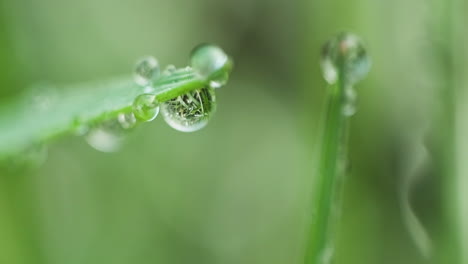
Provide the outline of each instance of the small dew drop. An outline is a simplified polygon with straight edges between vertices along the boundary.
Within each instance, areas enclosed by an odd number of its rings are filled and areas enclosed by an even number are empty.
[[[136,118],[142,121],[147,122],[154,120],[157,116],[159,112],[159,104],[156,99],[156,96],[152,94],[142,94],[137,97],[134,101],[133,106],[133,113]]]
[[[176,71],[176,67],[175,66],[171,64],[171,65],[166,66],[165,70],[163,71],[163,75],[168,76],[172,74]]]
[[[122,125],[119,118],[113,120],[107,121],[89,130],[85,137],[88,144],[95,149],[102,152],[115,152],[119,150],[124,141],[127,130]]]
[[[210,87],[198,89],[185,94],[165,102],[161,104],[161,112],[166,122],[173,128],[179,131],[186,132],[191,132],[196,131],[206,126],[209,120],[215,111],[216,109],[216,103],[214,90]]]
[[[158,61],[153,57],[149,56],[144,58],[137,62],[135,69],[134,78],[135,81],[138,85],[145,86],[149,84],[160,76],[160,69]]]
[[[222,70],[225,67],[230,64],[230,60],[226,53],[222,49],[217,46],[209,44],[203,44],[198,46],[192,51],[191,56],[191,66],[201,77],[206,78],[210,80],[210,85],[214,88],[219,88],[227,82],[228,77],[228,73]]]
[[[347,33],[342,33],[337,36],[326,43],[322,49],[321,62],[324,78],[331,84],[337,83],[340,69],[342,69],[343,78],[346,83],[351,85],[363,79],[368,73],[370,69],[371,63],[364,45],[360,38],[353,34]]]
[[[350,86],[349,86],[345,88],[344,93],[344,97],[343,99],[344,101],[342,105],[342,111],[343,115],[347,116],[351,116],[355,114],[357,109],[357,95],[354,89]]]
[[[137,121],[135,115],[132,113],[121,113],[118,115],[118,119],[117,119],[123,129],[130,129],[135,127],[137,123]]]
[[[55,87],[50,84],[46,83],[40,83],[31,88],[31,93],[32,93],[30,97],[31,99],[31,103],[32,105],[37,111],[42,112],[49,110],[52,106],[52,105],[58,101],[58,93]]]

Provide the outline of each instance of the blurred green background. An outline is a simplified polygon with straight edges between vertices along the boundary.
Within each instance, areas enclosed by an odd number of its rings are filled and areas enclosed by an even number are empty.
[[[9,100],[32,84],[45,81],[61,86],[130,74],[137,59],[145,55],[155,55],[162,65],[175,64],[178,68],[187,65],[190,50],[200,42],[216,43],[234,58],[235,68],[227,86],[217,91],[218,112],[205,129],[191,134],[177,132],[165,124],[161,117],[131,133],[120,151],[115,153],[101,153],[88,146],[82,137],[68,136],[50,144],[47,161],[38,168],[21,168],[0,173],[0,263],[17,264],[44,263],[50,264],[199,263],[260,263],[279,264],[302,263],[306,236],[311,177],[316,167],[313,156],[326,88],[319,66],[319,51],[322,44],[339,31],[348,30],[361,36],[367,44],[374,65],[369,76],[358,85],[359,103],[358,113],[353,118],[351,137],[351,173],[347,179],[336,245],[336,264],[362,264],[429,263],[418,251],[405,227],[400,207],[401,183],[414,146],[413,139],[424,136],[438,104],[437,89],[443,81],[431,56],[439,27],[436,7],[445,1],[415,1],[333,0],[329,1],[283,0],[171,0],[126,0],[122,1],[100,0],[65,1],[57,0],[0,0],[0,99]],[[437,231],[440,208],[437,185],[439,180],[429,171],[414,192],[414,206],[424,225]]]

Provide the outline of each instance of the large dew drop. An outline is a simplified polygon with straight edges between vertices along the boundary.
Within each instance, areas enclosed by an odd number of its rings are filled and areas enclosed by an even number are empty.
[[[216,109],[216,103],[214,91],[210,86],[206,88],[198,89],[185,94],[165,102],[161,104],[161,112],[166,122],[175,129],[184,132],[192,132],[200,129],[206,126],[209,120],[215,111]]]
[[[137,62],[135,69],[134,76],[135,81],[138,85],[145,86],[149,84],[160,76],[160,67],[158,62],[154,57],[150,56],[144,58]]]
[[[142,121],[147,122],[154,120],[157,116],[159,112],[159,104],[156,99],[155,95],[151,94],[144,94],[137,96],[133,103],[133,112],[136,118]]]
[[[203,44],[198,46],[192,51],[191,56],[191,65],[194,70],[202,77],[210,80],[210,86],[214,88],[218,88],[226,84],[228,80],[228,75],[227,71],[230,66],[231,68],[231,62],[228,56],[222,49],[217,46],[209,44]]]
[[[344,82],[349,85],[351,85],[363,79],[369,72],[371,64],[370,58],[368,56],[364,45],[360,38],[355,35],[348,33],[342,33],[329,41],[323,46],[321,58],[321,64],[325,80],[331,84],[336,83],[340,75],[344,78]]]

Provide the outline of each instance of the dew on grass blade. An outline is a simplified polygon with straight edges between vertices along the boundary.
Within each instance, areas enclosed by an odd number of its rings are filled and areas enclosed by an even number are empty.
[[[134,77],[135,82],[139,85],[144,86],[148,85],[152,81],[156,79],[160,76],[160,69],[158,61],[153,57],[152,56],[148,56],[138,61],[135,68]]]
[[[117,119],[120,124],[122,128],[126,129],[130,129],[135,127],[137,122],[135,115],[132,113],[120,113]]]
[[[168,76],[175,72],[176,71],[176,67],[173,65],[171,64],[167,66],[166,67],[162,74],[166,76]]]
[[[361,80],[367,75],[370,70],[371,62],[364,45],[360,38],[353,34],[347,33],[341,33],[326,43],[322,48],[321,63],[324,77],[331,85],[337,82],[341,71],[341,76],[342,74],[345,83],[351,85]]]
[[[356,92],[352,86],[346,86],[344,92],[343,102],[342,107],[342,111],[343,115],[347,116],[351,116],[355,114],[357,109],[357,96]]]
[[[125,138],[125,134],[127,133],[127,129],[124,128],[118,118],[117,119],[106,121],[95,127],[89,130],[85,137],[88,144],[95,149],[102,152],[115,152],[119,150]]]
[[[154,120],[157,116],[159,112],[159,104],[156,99],[155,95],[151,94],[143,94],[136,97],[133,103],[133,112],[136,118],[142,121],[147,122]]]
[[[210,80],[210,85],[214,88],[218,88],[226,84],[229,76],[227,72],[223,68],[231,67],[231,62],[228,56],[222,49],[217,46],[209,44],[202,44],[196,47],[195,47],[191,54],[191,65],[196,72],[202,77]]]
[[[184,132],[192,132],[200,129],[206,126],[209,120],[215,111],[216,109],[216,101],[214,91],[211,87],[205,87],[205,88],[194,90],[178,97],[165,102],[161,104],[161,112],[166,122],[175,129]]]
[[[102,152],[114,152],[120,149],[122,139],[121,137],[111,132],[101,128],[97,128],[90,131],[86,136],[86,140],[89,145],[95,149]]]

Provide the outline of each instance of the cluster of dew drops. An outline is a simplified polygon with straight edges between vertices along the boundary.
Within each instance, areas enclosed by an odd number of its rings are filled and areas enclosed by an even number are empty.
[[[193,132],[205,127],[216,109],[216,100],[214,89],[222,86],[227,83],[229,71],[223,69],[230,62],[229,58],[219,46],[208,44],[203,44],[196,47],[192,52],[190,58],[191,65],[183,69],[177,69],[172,65],[167,66],[162,73],[158,61],[152,56],[146,57],[137,62],[134,72],[134,80],[136,84],[145,87],[145,93],[136,97],[133,103],[132,112],[119,114],[117,119],[110,122],[105,122],[88,133],[86,137],[87,142],[95,149],[105,152],[113,152],[118,150],[124,137],[125,132],[133,128],[140,122],[148,122],[154,120],[160,112],[167,124],[178,131],[187,132]],[[155,90],[152,86],[160,77],[169,77],[175,73],[183,73],[193,72],[201,78],[208,81],[206,87],[199,88],[162,103],[158,102],[156,94],[151,93]]]

